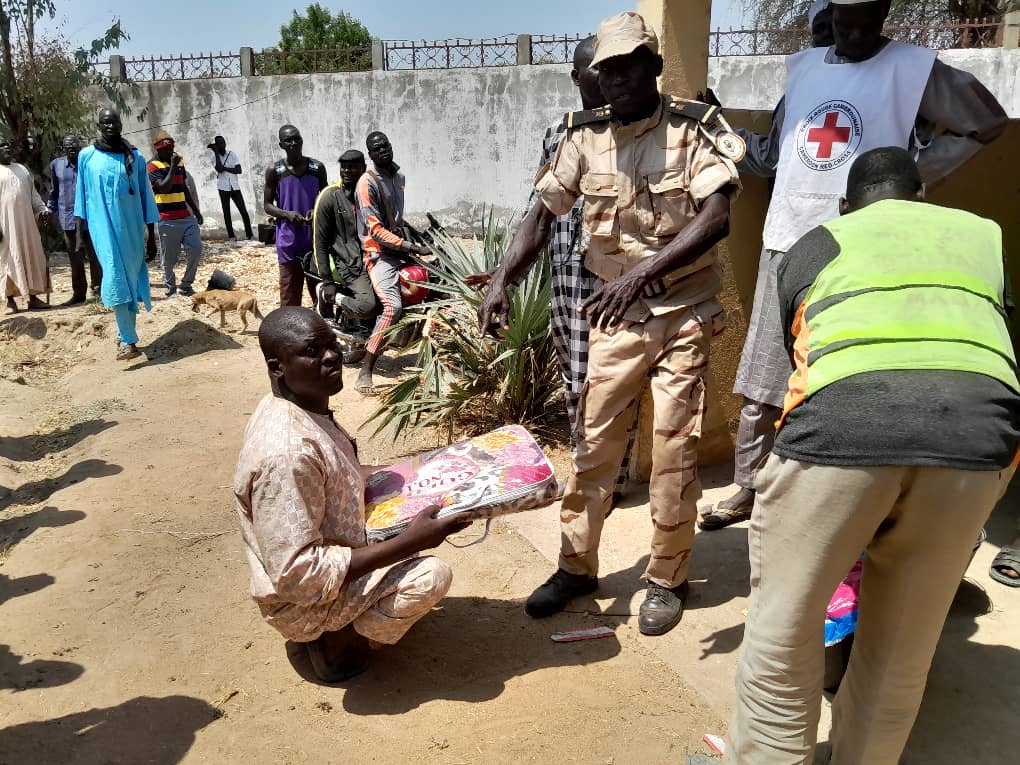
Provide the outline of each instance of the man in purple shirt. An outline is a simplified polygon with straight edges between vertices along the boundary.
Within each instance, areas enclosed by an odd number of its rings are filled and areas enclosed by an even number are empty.
[[[78,156],[81,145],[77,136],[69,135],[63,139],[62,146],[64,156],[54,159],[51,163],[52,188],[47,207],[62,229],[70,263],[72,290],[72,297],[59,307],[64,307],[85,303],[88,286],[85,265],[88,261],[92,295],[98,295],[102,277],[102,269],[94,250],[87,228],[83,226],[81,234],[84,244],[84,251],[79,251],[74,213],[75,193],[78,171]]]
[[[279,128],[279,144],[286,156],[268,168],[265,175],[264,198],[264,212],[276,220],[276,239],[280,284],[280,306],[300,306],[302,301],[302,284],[306,283],[314,305],[315,299],[315,283],[305,277],[302,266],[302,257],[313,250],[312,218],[317,196],[327,185],[326,168],[321,162],[303,155],[303,140],[298,129],[288,124]]]

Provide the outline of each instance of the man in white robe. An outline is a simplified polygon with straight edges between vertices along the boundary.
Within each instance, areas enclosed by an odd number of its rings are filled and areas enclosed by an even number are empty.
[[[15,297],[28,297],[27,305],[28,309],[48,309],[48,305],[36,296],[49,293],[51,289],[47,262],[38,226],[48,221],[49,213],[43,200],[35,189],[31,174],[25,167],[12,161],[10,138],[0,136],[0,282],[3,286],[6,303],[5,314],[12,314],[19,311]]]

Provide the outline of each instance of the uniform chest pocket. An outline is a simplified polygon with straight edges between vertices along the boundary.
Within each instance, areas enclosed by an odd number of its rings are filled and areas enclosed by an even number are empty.
[[[677,234],[694,218],[697,213],[689,193],[689,183],[685,172],[680,170],[669,170],[646,176],[648,191],[652,214],[651,218],[652,232],[655,236],[668,236]]]
[[[584,197],[583,215],[585,228],[592,237],[612,237],[617,216],[619,191],[614,173],[587,173],[581,177],[580,189]]]

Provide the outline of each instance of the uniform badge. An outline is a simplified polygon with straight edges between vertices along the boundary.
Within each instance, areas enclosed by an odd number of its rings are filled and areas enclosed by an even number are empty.
[[[724,131],[716,134],[715,145],[722,154],[733,162],[736,163],[742,160],[746,153],[746,146],[744,141],[735,133],[728,131]]]
[[[742,138],[734,132],[726,120],[721,114],[717,114],[709,124],[702,126],[703,131],[718,151],[728,159],[735,163],[743,159],[746,153],[746,145]]]

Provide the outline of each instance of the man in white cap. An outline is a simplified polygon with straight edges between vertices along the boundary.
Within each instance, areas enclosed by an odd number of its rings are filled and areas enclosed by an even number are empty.
[[[579,197],[584,196],[584,227],[590,239],[584,265],[600,279],[596,291],[582,306],[591,324],[587,376],[581,397],[576,449],[561,508],[561,552],[558,571],[528,599],[526,612],[537,619],[560,611],[574,598],[597,589],[598,544],[644,383],[650,378],[654,407],[654,432],[650,497],[653,530],[649,563],[644,575],[650,585],[639,615],[639,630],[646,635],[663,635],[680,621],[688,592],[687,575],[700,489],[697,473],[697,447],[705,404],[705,379],[712,336],[722,329],[722,307],[714,297],[722,285],[714,245],[728,233],[730,202],[740,185],[733,161],[740,158],[744,147],[711,105],[660,95],[656,84],[663,67],[656,36],[639,14],[622,12],[601,22],[592,63],[609,106],[566,115],[566,132],[551,163],[540,172],[535,187],[542,201],[524,218],[478,312],[482,329],[494,333],[509,327],[508,287],[534,260],[548,238],[553,217],[568,212]]]
[[[749,518],[754,504],[756,471],[771,450],[792,364],[783,344],[775,277],[786,252],[806,231],[838,216],[838,201],[854,158],[872,149],[890,145],[920,151],[918,163],[927,186],[937,184],[1000,134],[1008,119],[1000,104],[974,76],[938,61],[934,51],[889,40],[881,32],[890,7],[889,0],[831,0],[834,46],[803,51],[788,57],[785,99],[775,115],[765,158],[760,145],[750,141],[752,157],[761,157],[750,170],[759,175],[774,164],[776,181],[765,226],[762,253],[750,324],[733,389],[744,397],[737,437],[734,481],[741,488],[731,497],[702,512],[701,528],[717,529]]]

